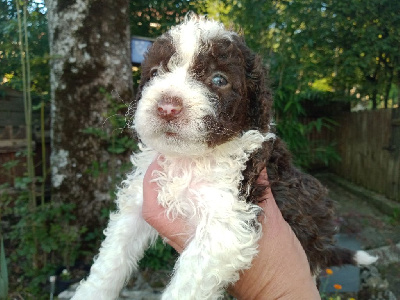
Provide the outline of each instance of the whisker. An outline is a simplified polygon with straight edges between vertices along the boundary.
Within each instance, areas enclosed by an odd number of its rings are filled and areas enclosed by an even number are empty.
[[[118,116],[122,116],[119,114],[113,114],[115,115],[108,116],[103,122],[103,128],[105,124],[109,119],[111,119],[113,117]]]
[[[102,123],[101,127],[105,127],[107,122],[109,122],[113,118],[120,118],[124,120],[124,125],[123,127],[113,128],[111,134],[113,134],[117,131],[119,131],[119,134],[123,132],[126,129],[131,127],[133,123],[133,119],[134,113],[136,109],[136,102],[135,100],[131,100],[130,102],[125,101],[120,95],[117,90],[113,90],[110,92],[113,102],[114,100],[117,105],[121,103],[125,106],[126,110],[125,114],[119,113],[118,112],[111,115],[107,116]]]
[[[121,134],[124,130],[126,128],[117,128],[113,129],[112,133],[113,135],[115,131],[119,130],[119,134]]]
[[[127,108],[128,106],[124,100],[119,94],[117,90],[113,90],[112,89],[111,94],[114,99],[117,99],[121,101]]]

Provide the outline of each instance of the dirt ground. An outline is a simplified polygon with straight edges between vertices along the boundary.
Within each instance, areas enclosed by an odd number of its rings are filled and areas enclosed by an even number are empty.
[[[340,228],[340,232],[351,235],[361,243],[362,247],[366,250],[395,244],[400,242],[400,223],[397,215],[388,216],[377,209],[367,200],[368,195],[364,198],[353,193],[337,184],[330,178],[329,174],[314,174],[329,190],[329,195],[337,203],[337,211],[338,221]],[[382,277],[389,282],[389,288],[400,300],[400,263],[395,263],[385,266],[381,266],[378,261],[377,267]]]

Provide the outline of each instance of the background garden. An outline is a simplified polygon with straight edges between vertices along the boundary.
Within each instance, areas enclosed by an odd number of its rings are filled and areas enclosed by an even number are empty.
[[[0,257],[0,299],[8,296],[29,299],[47,298],[48,280],[50,275],[60,275],[65,268],[73,278],[81,276],[99,247],[110,210],[114,208],[115,189],[130,167],[129,155],[138,148],[130,128],[136,88],[140,79],[140,66],[130,61],[130,42],[132,36],[155,38],[182,20],[189,11],[206,14],[241,32],[252,49],[261,54],[268,69],[275,102],[275,118],[278,133],[287,143],[298,166],[307,170],[334,166],[342,159],[337,139],[325,138],[342,124],[336,117],[343,112],[385,109],[398,110],[400,98],[400,0],[346,0],[258,1],[244,0],[202,1],[54,0],[43,1],[0,0],[0,235],[4,245]],[[172,249],[158,244],[142,262],[142,268],[164,268],[175,254]],[[396,130],[398,139],[392,141],[393,151],[398,154],[400,136]],[[372,128],[382,128],[369,123]]]

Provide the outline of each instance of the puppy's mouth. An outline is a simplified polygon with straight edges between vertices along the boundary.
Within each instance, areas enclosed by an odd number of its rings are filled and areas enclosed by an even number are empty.
[[[161,138],[172,139],[176,139],[183,138],[183,135],[182,131],[184,128],[184,122],[178,122],[182,120],[176,120],[173,122],[163,122],[162,120],[158,120],[160,121],[158,130],[160,139]]]
[[[166,131],[165,134],[166,137],[172,137],[170,138],[174,137],[178,137],[179,135],[179,133],[170,131]]]
[[[186,131],[193,125],[193,121],[187,115],[184,109],[180,114],[171,119],[166,119],[158,114],[153,116],[157,119],[158,127],[156,130],[164,137],[171,138],[177,138],[187,136]]]

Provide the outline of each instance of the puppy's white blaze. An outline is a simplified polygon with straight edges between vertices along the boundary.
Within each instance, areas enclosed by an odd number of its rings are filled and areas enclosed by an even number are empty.
[[[176,50],[176,54],[171,59],[168,65],[170,69],[174,67],[181,66],[185,66],[186,69],[188,69],[199,47],[199,32],[195,22],[187,22],[172,28],[170,32],[172,39],[173,44]]]
[[[378,257],[370,255],[365,251],[359,250],[361,251],[357,251],[354,257],[354,259],[358,265],[369,265],[376,262],[378,259]]]
[[[232,40],[232,36],[237,34],[231,31],[226,30],[223,24],[215,21],[213,20],[208,20],[204,19],[199,22],[199,28],[201,32],[201,39],[204,43],[213,39],[225,39]]]
[[[226,30],[222,24],[213,20],[208,20],[204,17],[190,16],[186,18],[185,22],[172,28],[170,32],[173,44],[176,50],[176,55],[172,56],[168,64],[169,69],[172,70],[176,67],[183,66],[187,69],[189,68],[197,54],[202,50],[202,45],[215,38],[232,40],[232,37],[235,33]]]

